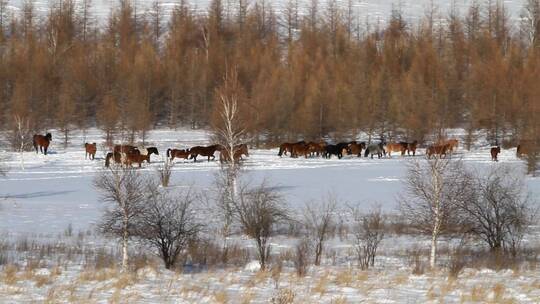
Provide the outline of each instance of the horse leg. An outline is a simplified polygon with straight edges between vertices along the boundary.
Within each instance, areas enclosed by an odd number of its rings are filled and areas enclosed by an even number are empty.
[[[47,151],[48,147],[44,147],[43,150],[44,148],[44,155],[47,155]]]

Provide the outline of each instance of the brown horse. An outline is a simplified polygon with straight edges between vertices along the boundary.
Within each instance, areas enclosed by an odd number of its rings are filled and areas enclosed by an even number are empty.
[[[129,153],[135,151],[133,150],[138,150],[138,148],[134,146],[130,145],[123,144],[119,145],[115,145],[113,151],[114,152],[125,153]]]
[[[181,149],[182,150],[174,149],[168,149],[167,151],[167,155],[168,159],[170,156],[170,161],[172,161],[176,158],[182,158],[185,160],[189,158],[190,156],[190,151],[188,148],[187,150]]]
[[[387,151],[389,156],[391,157],[391,153],[394,152],[400,152],[402,156],[404,156],[406,151],[407,151],[407,144],[399,143],[388,143],[386,147],[386,151]]]
[[[418,141],[416,140],[411,143],[405,142],[401,142],[399,143],[405,146],[406,146],[407,152],[407,153],[410,157],[410,152],[414,153],[413,154],[414,157],[417,149]]]
[[[215,160],[215,155],[214,155],[216,151],[220,151],[224,148],[220,145],[216,144],[215,145],[207,146],[206,147],[200,146],[196,146],[189,149],[190,153],[190,159],[193,159],[195,163],[197,161],[197,157],[198,155],[205,156],[208,158],[208,163],[212,157],[212,160]]]
[[[362,155],[362,150],[366,149],[366,143],[364,142],[359,143],[353,142],[349,144],[347,152],[348,155],[357,155],[357,157],[361,157]]]
[[[292,143],[284,143],[280,145],[279,149],[278,156],[287,155],[287,152],[291,153],[291,158],[294,145],[303,144],[305,144],[305,141],[298,141],[300,142]]]
[[[522,140],[518,146],[517,145],[516,155],[519,159],[520,158],[524,155],[528,155],[535,152],[535,151],[538,152],[540,147],[534,140]]]
[[[47,133],[46,135],[41,135],[35,134],[33,137],[33,146],[36,150],[36,154],[38,154],[38,147],[41,152],[45,155],[47,155],[47,151],[51,141],[52,141],[52,137],[51,133]]]
[[[501,150],[500,146],[495,146],[497,147],[492,147],[490,151],[492,159],[492,161],[498,161],[498,155],[501,151]]]
[[[307,145],[309,150],[310,156],[319,156],[323,154],[324,154],[325,150],[326,143],[321,141],[322,142],[316,143],[318,142],[309,142]]]
[[[93,144],[87,143],[85,143],[85,159],[89,158],[92,160],[96,159],[95,158],[95,155],[97,151],[97,147],[96,143],[91,143]]]
[[[309,145],[308,145],[304,143],[297,143],[292,146],[291,158],[292,157],[296,158],[300,156],[304,156],[307,159],[310,154],[310,152]]]
[[[133,165],[131,164],[137,163],[139,168],[141,168],[143,162],[146,161],[148,162],[146,163],[150,163],[150,154],[142,155],[144,154],[136,153],[129,153],[125,154],[125,165],[129,167]]]
[[[450,144],[446,144],[442,145],[433,145],[429,146],[426,150],[426,154],[429,160],[430,158],[431,160],[431,156],[435,155],[435,157],[439,156],[439,158],[443,156],[443,154],[446,158],[447,152],[448,152],[450,148]]]
[[[457,150],[458,146],[459,143],[457,139],[451,139],[447,140],[439,140],[437,144],[438,145],[448,145],[448,151],[452,152],[455,150]]]
[[[110,167],[111,161],[111,159],[113,159],[115,163],[121,164],[122,162],[122,156],[120,152],[108,152],[105,159],[105,167]]]
[[[242,158],[242,154],[249,158],[249,153],[247,144],[241,144],[234,147],[234,162],[238,162],[243,159]],[[220,162],[222,163],[226,162],[230,162],[231,160],[228,149],[223,148],[220,152]]]

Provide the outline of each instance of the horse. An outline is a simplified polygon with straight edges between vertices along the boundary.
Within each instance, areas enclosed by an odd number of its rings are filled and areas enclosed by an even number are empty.
[[[444,155],[445,158],[447,154],[447,153],[451,148],[451,144],[446,144],[442,145],[438,144],[440,145],[430,145],[426,150],[426,154],[429,160],[431,157],[433,155],[441,157]]]
[[[215,160],[215,156],[214,153],[217,151],[222,151],[223,149],[224,148],[220,145],[216,144],[213,145],[204,147],[205,146],[197,146],[193,147],[189,150],[190,152],[190,159],[193,159],[195,163],[197,161],[197,157],[198,155],[205,156],[208,158],[208,163],[212,157],[212,160]]]
[[[234,149],[233,158],[235,162],[240,162],[238,161],[242,160],[242,155],[244,155],[249,158],[249,153],[247,144],[241,144],[234,147]],[[220,152],[220,162],[222,163],[231,161],[230,155],[228,150],[224,148]]]
[[[403,156],[404,156],[406,151],[407,151],[408,144],[399,142],[401,143],[393,143],[387,144],[387,151],[389,156],[391,157],[391,152],[400,152],[402,157]]]
[[[455,148],[457,151],[458,145],[459,143],[457,139],[450,139],[448,140],[439,140],[437,144],[438,145],[448,145],[448,151],[453,152]]]
[[[309,142],[308,145],[307,143],[310,155],[311,156],[319,156],[323,154],[324,154],[326,143],[322,142],[317,143],[315,142]]]
[[[379,159],[384,155],[385,157],[386,155],[385,145],[382,142],[378,144],[372,144],[367,147],[364,154],[364,157],[368,157],[370,154],[372,159],[373,159],[373,155],[377,155]]]
[[[301,144],[305,144],[305,141],[298,141],[300,142],[292,143],[284,143],[280,145],[279,149],[278,156],[287,155],[287,151],[288,152],[292,154],[293,146],[296,145]]]
[[[95,155],[97,151],[97,147],[96,143],[91,143],[93,144],[87,143],[85,143],[85,159],[89,158],[92,160],[96,159],[95,158]]]
[[[402,145],[406,147],[407,153],[410,157],[410,152],[412,151],[414,157],[415,155],[418,143],[418,141],[416,140],[411,143],[405,142],[398,142]]]
[[[293,145],[292,144],[292,148],[291,157],[297,158],[299,156],[304,156],[305,158],[309,158],[307,157],[310,156],[310,152],[309,145],[308,145],[304,143],[297,143]]]
[[[354,142],[341,142],[336,145],[339,150],[340,148],[341,155],[346,154],[348,154],[348,149],[351,143],[356,143]]]
[[[492,147],[490,151],[491,155],[492,161],[498,161],[498,155],[501,151],[501,150],[500,146],[495,146],[497,147]]]
[[[140,152],[137,147],[130,145],[123,144],[119,145],[115,145],[113,149],[113,152],[125,153],[129,153],[134,151],[135,150],[136,150]]]
[[[343,156],[342,151],[337,145],[327,145],[325,148],[325,158],[330,159],[332,155],[336,155],[340,160]]]
[[[107,167],[107,169],[110,165],[110,161],[112,158],[115,162],[116,163],[122,163],[122,156],[120,152],[108,152],[105,159],[105,167]]]
[[[189,158],[190,156],[190,151],[189,149],[185,150],[184,149],[180,150],[176,149],[168,149],[166,154],[169,159],[170,156],[170,161],[173,161],[175,157],[176,158],[183,158],[184,160]]]
[[[518,146],[517,145],[516,155],[519,159],[520,158],[524,155],[528,155],[534,151],[538,151],[538,147],[535,142],[536,141],[530,140],[522,140]]]
[[[359,143],[353,142],[351,142],[348,147],[347,152],[348,155],[357,155],[357,157],[361,157],[363,148],[364,149],[366,149],[366,143],[364,142]]]
[[[159,156],[159,153],[157,148],[155,147],[147,147],[149,148],[141,147],[136,148],[141,152],[142,155],[150,155],[154,154]]]
[[[33,137],[33,146],[36,151],[36,154],[38,154],[38,147],[41,152],[45,155],[47,155],[47,151],[51,141],[52,141],[52,137],[51,133],[47,133],[45,136],[37,134],[36,133]]]
[[[139,153],[126,153],[125,156],[125,165],[130,167],[133,163],[137,163],[139,168],[141,168],[142,164],[142,162],[147,161],[147,163],[150,163],[150,154],[146,154],[146,155]]]

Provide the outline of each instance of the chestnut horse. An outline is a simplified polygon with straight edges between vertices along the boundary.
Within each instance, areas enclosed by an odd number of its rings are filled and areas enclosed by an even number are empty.
[[[87,143],[85,143],[85,159],[89,158],[92,160],[96,159],[95,158],[95,155],[97,151],[97,147],[96,143],[91,143],[93,144]]]
[[[51,133],[47,133],[45,136],[36,134],[33,137],[33,146],[36,150],[36,154],[38,154],[38,147],[41,152],[45,155],[47,155],[47,151],[51,141],[52,141],[52,137]]]
[[[451,149],[451,145],[449,144],[446,144],[442,145],[433,145],[429,146],[426,150],[426,154],[429,160],[434,154],[435,158],[437,155],[442,158],[443,154],[446,158],[447,152]]]
[[[439,140],[437,144],[438,145],[442,146],[443,145],[448,145],[448,151],[452,152],[455,150],[457,150],[458,146],[459,143],[457,139],[451,139],[447,140]]]
[[[351,142],[348,147],[347,151],[348,155],[357,155],[357,157],[361,157],[362,155],[362,150],[365,149],[366,149],[366,143],[364,142],[357,143],[355,142]]]
[[[125,156],[125,165],[129,167],[132,166],[133,163],[137,163],[139,168],[141,168],[142,164],[142,162],[147,161],[147,163],[150,163],[150,154],[142,155],[144,154],[136,153],[126,153]]]
[[[105,159],[105,167],[109,168],[111,161],[111,159],[113,159],[115,163],[121,164],[122,162],[122,154],[119,152],[108,152]]]
[[[389,156],[391,157],[391,152],[400,152],[402,157],[403,156],[404,156],[406,151],[407,151],[408,144],[400,142],[401,143],[391,143],[387,144],[387,151]]]
[[[242,160],[242,155],[244,155],[249,158],[249,153],[247,144],[241,144],[234,147],[234,157],[233,157],[235,162],[240,162],[238,161]],[[220,152],[220,162],[222,163],[231,161],[230,154],[229,156],[229,152],[227,149],[223,148]]]
[[[300,156],[304,156],[305,158],[309,158],[307,157],[310,156],[310,152],[309,145],[308,145],[304,143],[297,143],[292,146],[291,158],[292,157],[296,158]]]
[[[308,145],[307,143],[310,155],[311,156],[319,156],[323,154],[324,154],[325,150],[326,143],[322,142],[316,143],[318,142],[309,142]]]
[[[292,156],[292,152],[294,144],[295,145],[301,144],[305,144],[305,141],[298,141],[300,142],[292,143],[284,143],[280,145],[279,149],[278,156],[287,155],[287,152],[291,153],[291,158]]]
[[[209,146],[205,147],[201,146],[196,146],[190,149],[190,159],[193,159],[195,163],[197,161],[197,157],[198,155],[205,156],[208,158],[208,163],[212,157],[212,160],[215,160],[215,155],[214,155],[216,151],[220,151],[224,148],[220,145],[216,144]]]
[[[490,151],[492,159],[492,161],[498,161],[498,155],[501,151],[501,150],[500,146],[495,146],[497,147],[492,147]]]
[[[168,149],[167,151],[167,155],[168,159],[170,156],[170,161],[173,161],[175,157],[176,158],[182,158],[185,160],[189,158],[190,154],[190,150],[188,148],[187,150],[181,149],[182,150],[174,149]]]

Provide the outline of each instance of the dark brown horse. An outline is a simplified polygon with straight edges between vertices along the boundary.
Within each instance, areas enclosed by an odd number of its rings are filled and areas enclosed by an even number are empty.
[[[170,156],[170,161],[172,161],[176,158],[182,158],[185,160],[189,158],[190,156],[190,151],[188,148],[187,150],[181,149],[182,150],[174,149],[168,149],[167,151],[167,155],[168,159]]]
[[[105,167],[110,167],[111,162],[111,158],[115,163],[120,164],[122,163],[122,154],[119,152],[108,152],[105,159]]]
[[[500,146],[495,146],[497,147],[492,147],[490,151],[492,159],[492,161],[498,161],[498,155],[501,151],[501,150]]]
[[[356,143],[358,142],[351,142],[348,147],[347,154],[350,155],[356,155],[357,157],[361,157],[362,155],[362,150],[365,150],[366,148],[366,143],[364,142]]]
[[[529,154],[539,150],[539,146],[532,140],[522,140],[518,146],[517,145],[516,155],[519,159],[520,158],[524,155],[529,155]]]
[[[242,155],[244,155],[249,158],[249,153],[247,144],[241,144],[234,147],[234,157],[233,157],[235,162],[240,162],[238,161],[242,160]],[[222,163],[226,162],[230,162],[231,160],[229,152],[227,149],[223,148],[220,152],[220,162]]]
[[[287,155],[287,152],[291,153],[291,158],[294,145],[305,144],[305,141],[298,141],[300,142],[292,143],[284,143],[280,145],[279,149],[278,156]]]
[[[85,159],[89,158],[92,160],[96,159],[95,158],[95,155],[97,151],[97,147],[96,143],[91,143],[93,144],[87,143],[85,143]]]
[[[429,146],[426,150],[426,154],[429,160],[430,158],[431,160],[431,156],[435,156],[435,157],[439,156],[439,158],[443,156],[443,155],[446,157],[448,150],[449,152],[451,148],[450,144],[445,144],[441,145],[433,145]]]
[[[150,163],[150,154],[142,155],[144,154],[136,153],[128,153],[126,154],[125,155],[125,165],[128,167],[133,166],[131,165],[135,163],[138,164],[138,167],[141,168],[143,162],[146,161],[148,162],[146,163]]]
[[[224,148],[220,145],[216,144],[215,145],[207,146],[206,147],[202,146],[197,146],[193,147],[189,150],[190,152],[190,159],[193,159],[195,163],[197,160],[197,156],[199,155],[204,156],[208,158],[208,163],[212,157],[212,160],[215,160],[215,155],[214,155],[216,151],[220,151]]]
[[[416,140],[411,143],[405,142],[401,142],[399,143],[407,147],[407,153],[410,157],[410,153],[412,152],[414,157],[417,149],[418,143],[418,141]]]
[[[323,154],[324,154],[326,145],[326,143],[321,141],[322,142],[309,142],[307,145],[309,150],[310,156],[319,156]]]
[[[296,158],[300,156],[304,156],[307,159],[310,154],[310,152],[309,145],[308,145],[304,143],[297,143],[292,146],[291,158],[292,157]]]
[[[51,133],[47,133],[46,135],[41,135],[35,134],[33,137],[33,146],[36,151],[37,154],[38,152],[38,147],[41,152],[45,155],[47,155],[47,151],[51,141],[52,141],[52,137]]]

